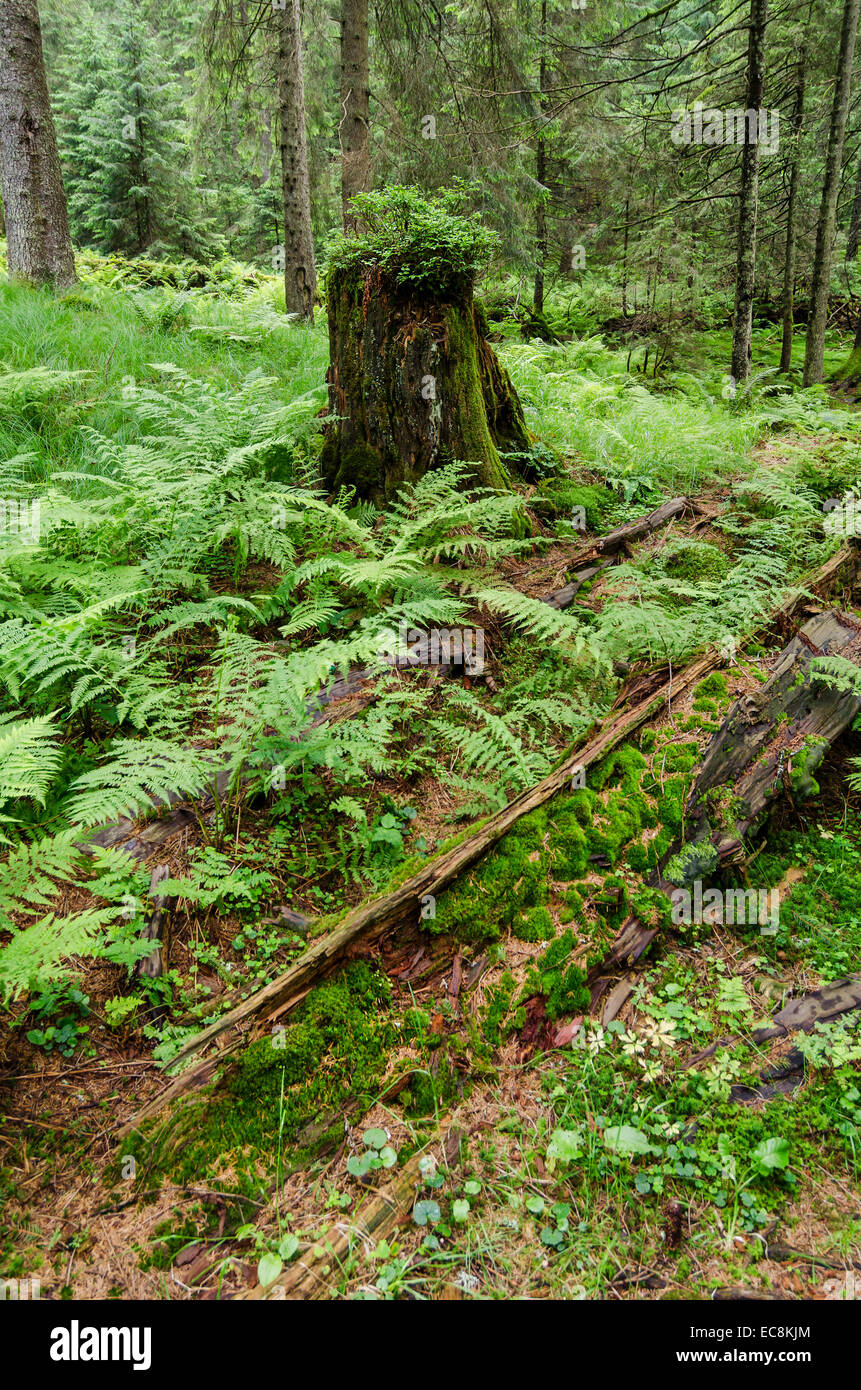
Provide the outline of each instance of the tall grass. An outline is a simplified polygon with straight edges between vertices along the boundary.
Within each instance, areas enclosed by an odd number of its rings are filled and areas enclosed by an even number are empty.
[[[128,409],[129,387],[162,387],[165,377],[160,364],[168,364],[219,391],[229,392],[254,375],[268,378],[272,402],[286,404],[323,383],[328,357],[326,335],[321,321],[312,329],[298,327],[276,311],[269,286],[254,290],[242,302],[218,300],[200,291],[114,289],[86,281],[62,299],[46,291],[0,283],[0,373],[77,371],[83,374],[78,380],[57,382],[53,391],[46,393],[36,380],[30,401],[9,391],[6,406],[0,392],[0,460],[25,455],[31,480],[46,480],[56,468],[87,470],[89,454],[86,425],[122,444],[133,442],[143,429],[139,415]]]

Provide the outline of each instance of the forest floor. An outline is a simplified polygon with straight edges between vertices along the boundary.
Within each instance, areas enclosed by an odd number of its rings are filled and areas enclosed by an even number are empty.
[[[701,759],[734,701],[765,682],[794,628],[768,619],[785,594],[838,547],[822,508],[858,481],[859,416],[851,403],[775,386],[769,341],[748,399],[723,395],[724,332],[695,335],[664,380],[641,380],[597,338],[554,346],[516,341],[503,324],[501,350],[536,438],[535,471],[521,491],[533,536],[500,547],[500,521],[453,513],[462,546],[438,558],[442,521],[419,553],[409,528],[454,505],[455,492],[422,498],[418,516],[321,502],[294,529],[295,564],[387,565],[411,546],[424,581],[460,595],[465,621],[485,634],[484,671],[387,670],[332,703],[282,781],[229,797],[213,819],[186,816],[142,865],[114,854],[52,886],[58,919],[93,904],[148,899],[150,869],[170,866],[166,976],[147,985],[129,957],[77,953],[37,989],[12,989],[0,1044],[0,1276],[40,1278],[43,1298],[367,1297],[372,1298],[854,1298],[861,1261],[861,1037],[857,1010],[812,1031],[757,1043],[753,1032],[787,1003],[858,971],[861,958],[861,734],[850,729],[833,746],[808,797],[779,799],[742,865],[723,884],[780,890],[779,926],[669,925],[648,878],[678,833]],[[60,780],[27,828],[57,832],[75,788],[126,730],[116,702],[141,702],[133,732],[221,750],[241,720],[241,701],[222,725],[197,701],[238,635],[254,640],[243,698],[260,685],[259,663],[288,645],[325,678],[331,652],[403,577],[324,592],[325,569],[293,591],[287,555],[256,535],[247,518],[312,487],[327,349],[321,324],[309,332],[280,321],[266,277],[191,293],[131,283],[132,270],[91,260],[80,288],[60,301],[0,285],[0,440],[5,482],[26,475],[52,521],[48,544],[12,561],[1,593],[8,622],[54,623],[73,659],[101,672],[124,632],[167,631],[159,674],[195,714],[186,726],[166,703],[157,726],[125,667],[109,667],[114,700],[78,704],[76,672],[39,692],[44,666],[2,671],[13,704],[33,717],[61,708],[67,737]],[[118,1142],[115,1131],[162,1091],[171,1057],[190,1036],[284,971],[356,905],[386,891],[567,757],[611,711],[722,643],[726,659],[573,785],[533,812],[438,897],[432,915],[352,954],[281,1023],[259,1027],[225,1063],[218,1083]],[[698,503],[638,542],[580,590],[553,638],[537,603],[564,586],[591,540],[681,494]],[[632,910],[661,926],[649,951],[591,1002],[585,978]],[[476,602],[476,570],[533,601],[530,610]],[[197,510],[203,522],[180,538],[185,553],[163,559],[167,518]],[[143,611],[130,598],[159,562],[170,579]],[[861,619],[850,576],[829,590],[827,603]],[[304,705],[291,693],[294,722],[281,747],[295,749]],[[24,922],[5,918],[7,944]]]

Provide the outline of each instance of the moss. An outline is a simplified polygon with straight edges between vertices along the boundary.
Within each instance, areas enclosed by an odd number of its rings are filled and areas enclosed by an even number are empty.
[[[829,747],[827,740],[812,739],[793,755],[790,781],[794,794],[800,798],[818,795],[820,788],[812,773],[821,763]]]
[[[550,895],[547,880],[548,852],[544,842],[547,828],[547,811],[542,808],[521,819],[471,873],[462,876],[438,898],[435,918],[425,924],[433,933],[448,933],[465,942],[479,942],[498,938],[502,929],[513,925],[525,910],[546,904]]]
[[[544,941],[552,938],[555,934],[555,928],[552,916],[547,908],[543,906],[539,906],[532,909],[515,921],[512,928],[514,936],[521,940],[532,942]]]
[[[540,992],[546,996],[546,1011],[549,1018],[554,1019],[565,1013],[572,1013],[589,1007],[590,996],[584,971],[568,961],[576,945],[573,934],[569,929],[553,942],[536,964]]]
[[[564,478],[545,479],[539,486],[536,494],[530,501],[530,505],[542,513],[570,520],[575,508],[580,508],[585,516],[586,528],[590,531],[599,532],[605,529],[608,514],[615,503],[614,495],[604,487],[577,483],[573,480]]]
[[[693,702],[692,710],[705,713],[718,714],[718,707],[716,702],[708,698],[698,697]]]
[[[385,1070],[388,1051],[399,1039],[388,1010],[392,987],[387,977],[367,962],[353,962],[309,993],[294,1022],[247,1047],[223,1085],[208,1100],[183,1106],[150,1137],[139,1137],[128,1151],[140,1154],[139,1177],[169,1173],[176,1181],[197,1180],[215,1163],[222,1164],[226,1155],[243,1155],[247,1173],[272,1171],[280,1143],[297,1146],[294,1156],[317,1149],[343,1132],[344,1106],[366,1107],[373,1101]],[[310,1138],[303,1133],[313,1126]]]
[[[488,1001],[483,1020],[482,1031],[489,1042],[494,1046],[499,1044],[503,1037],[503,1024],[510,1011],[516,983],[514,977],[510,972],[505,972],[501,978],[498,986],[489,992]]]
[[[634,794],[639,791],[642,774],[646,767],[646,760],[642,753],[631,743],[624,743],[617,747],[598,763],[590,773],[589,780],[591,788],[600,790],[607,786],[620,786],[623,791]]]
[[[682,581],[697,582],[715,582],[724,578],[728,572],[731,562],[725,553],[716,546],[706,542],[690,540],[677,540],[669,551],[664,553],[662,560],[665,572],[673,578]]]
[[[630,904],[630,912],[646,925],[660,929],[670,927],[672,920],[672,906],[666,894],[655,888],[643,887],[631,895]]]
[[[330,491],[336,491],[343,487],[355,487],[359,496],[379,496],[385,488],[385,472],[382,459],[378,451],[365,441],[356,439],[341,450],[336,433],[327,430],[322,450],[320,462],[322,474]]]
[[[726,677],[721,672],[713,672],[697,685],[695,689],[695,695],[699,697],[713,696],[723,699],[729,699],[729,691]]]

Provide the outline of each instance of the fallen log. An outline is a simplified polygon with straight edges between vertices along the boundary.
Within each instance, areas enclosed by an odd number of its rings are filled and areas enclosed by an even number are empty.
[[[742,696],[732,707],[710,743],[685,811],[694,824],[684,852],[687,857],[681,873],[667,879],[671,859],[679,862],[682,843],[677,841],[666,854],[659,871],[651,876],[650,883],[664,891],[679,911],[683,910],[683,894],[725,866],[744,859],[744,839],[761,826],[778,795],[803,794],[813,785],[811,775],[833,742],[851,724],[861,709],[861,699],[851,693],[817,687],[810,665],[816,656],[839,655],[861,667],[861,627],[852,616],[831,609],[809,619],[780,655],[773,672],[755,696]],[[593,1009],[597,1005],[614,971],[637,962],[657,933],[632,916],[625,921],[607,955],[589,973]],[[717,908],[706,908],[714,921],[720,920]],[[748,893],[738,889],[746,907]]]
[[[573,556],[567,569],[575,574],[574,579],[558,590],[545,597],[543,601],[553,608],[562,609],[569,606],[582,586],[612,563],[611,558],[629,549],[631,545],[662,526],[694,505],[685,496],[671,499],[647,515],[622,526],[595,541]]]
[[[720,654],[713,651],[674,677],[672,690],[667,686],[629,711],[618,715],[589,743],[568,756],[559,768],[476,827],[475,831],[465,840],[431,860],[395,891],[354,908],[332,932],[318,940],[281,976],[187,1042],[170,1064],[176,1067],[219,1038],[222,1057],[239,1045],[245,1033],[236,1031],[251,1018],[274,1021],[296,1006],[314,984],[330,972],[360,940],[366,945],[395,925],[418,919],[422,897],[436,894],[492,847],[523,816],[549,800],[558,791],[569,784],[575,771],[599,760],[667,704],[668,696],[682,694],[721,663]],[[168,1102],[212,1078],[211,1061],[184,1072],[117,1132],[119,1137],[131,1132]],[[223,1036],[232,1030],[235,1035],[230,1039]]]
[[[366,682],[380,675],[385,665],[398,668],[429,668],[471,675],[476,669],[475,654],[470,650],[457,652],[433,639],[430,634],[416,631],[410,635],[402,650],[380,655],[382,665],[353,667],[307,700],[308,730],[331,718],[330,706],[350,696],[363,694]],[[193,826],[210,814],[218,801],[228,792],[236,771],[232,766],[216,773],[212,789],[205,790],[193,810],[184,804],[185,798],[179,795],[172,796],[167,803],[167,813],[141,827],[135,819],[127,817],[100,829],[81,846],[85,849],[96,847],[118,847],[135,859],[145,860],[178,831]],[[559,611],[568,606],[584,583],[608,565],[610,561],[587,568],[592,560],[615,554],[626,545],[656,529],[690,505],[685,497],[676,497],[648,514],[600,538],[576,554],[572,562],[581,571],[575,580],[541,600]]]
[[[412,1155],[404,1166],[349,1220],[341,1221],[272,1283],[267,1286],[257,1285],[238,1297],[251,1300],[323,1299],[335,1288],[338,1271],[358,1245],[367,1256],[371,1254],[380,1240],[388,1237],[408,1219],[422,1182],[420,1164],[424,1150]]]
[[[242,1044],[248,1020],[273,1021],[296,1007],[310,989],[361,943],[364,947],[391,928],[419,917],[422,898],[435,895],[490,849],[522,817],[547,801],[571,781],[572,774],[599,760],[662,709],[669,708],[672,698],[681,696],[722,663],[721,654],[713,650],[673,676],[673,680],[628,711],[616,714],[588,744],[570,754],[554,772],[484,821],[466,839],[431,860],[395,890],[352,909],[332,931],[317,941],[282,975],[185,1043],[170,1065],[177,1068],[215,1041],[220,1049],[220,1057],[199,1062],[175,1078],[170,1085],[116,1132],[119,1138],[129,1134],[166,1105],[183,1094],[209,1082],[219,1061]],[[656,933],[629,918],[608,959],[615,964],[634,964]],[[829,582],[856,554],[845,545],[808,582],[808,586]],[[805,591],[799,589],[778,608],[777,614],[790,614]],[[608,968],[606,960],[589,973],[590,985]]]
[[[852,722],[861,708],[861,699],[851,693],[817,686],[810,667],[816,656],[839,656],[861,666],[861,625],[849,615],[833,609],[811,618],[783,651],[769,679],[756,693],[737,700],[710,744],[686,811],[695,824],[691,841],[698,844],[710,841],[722,864],[733,861],[743,853],[743,838],[759,825],[774,799],[783,792],[803,794],[812,783],[812,775],[833,742]],[[718,810],[716,793],[722,788],[732,788],[732,812],[728,815]]]

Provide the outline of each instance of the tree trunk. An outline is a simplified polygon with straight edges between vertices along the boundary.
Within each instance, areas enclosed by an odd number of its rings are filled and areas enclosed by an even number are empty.
[[[369,187],[370,171],[369,105],[369,33],[368,0],[341,0],[340,78],[341,121],[339,128],[341,155],[341,177],[343,218],[345,227],[350,223],[349,200],[357,193],[365,191]]]
[[[287,313],[298,313],[304,320],[312,320],[316,278],[311,222],[310,195],[306,142],[301,27],[299,0],[288,0],[280,14],[279,73],[279,98],[281,125],[281,157],[284,215],[285,299]]]
[[[835,380],[842,385],[855,387],[861,383],[861,313],[859,314],[852,351],[848,359],[836,375]]]
[[[799,53],[796,74],[796,95],[791,121],[791,141],[790,168],[784,265],[782,309],[782,345],[779,371],[786,372],[790,370],[794,327],[794,292],[797,238],[797,200],[801,158],[801,135],[804,111],[806,51],[807,34],[806,30]]]
[[[830,279],[844,141],[850,99],[852,72],[861,0],[845,0],[836,80],[815,251],[810,315],[807,329],[803,385],[808,386],[823,381],[824,353]]]
[[[41,30],[36,0],[0,0],[0,186],[4,203],[8,244],[9,274],[33,282],[65,287],[76,281],[65,196],[43,60]]]
[[[536,267],[533,297],[533,310],[536,315],[543,315],[544,305],[544,279],[548,248],[546,205],[547,157],[544,127],[544,95],[546,88],[546,58],[544,40],[546,32],[547,10],[546,0],[542,0],[540,23],[540,34],[542,45],[539,70],[539,116],[540,124],[537,138],[536,157],[536,178],[538,185],[538,201],[536,209]]]
[[[861,157],[859,159],[856,175],[855,190],[848,234],[845,260],[847,265],[853,263],[857,257],[859,244],[859,233],[861,233]]]
[[[737,384],[748,379],[750,372],[753,305],[755,282],[759,160],[759,131],[757,127],[756,139],[751,139],[751,131],[747,130],[743,148],[739,205],[737,276],[731,362],[731,374]],[[749,27],[746,93],[746,109],[759,112],[762,108],[765,61],[765,30],[767,18],[767,0],[751,0]]]
[[[430,469],[456,459],[471,462],[477,484],[501,488],[511,486],[499,452],[524,453],[530,446],[521,407],[509,378],[486,339],[486,321],[468,289],[439,303],[408,295],[390,284],[377,266],[360,273],[343,270],[332,271],[327,286],[330,346],[329,410],[336,418],[327,433],[322,459],[324,479],[330,490],[353,485],[360,496],[379,499],[394,495],[403,483],[417,480]]]

